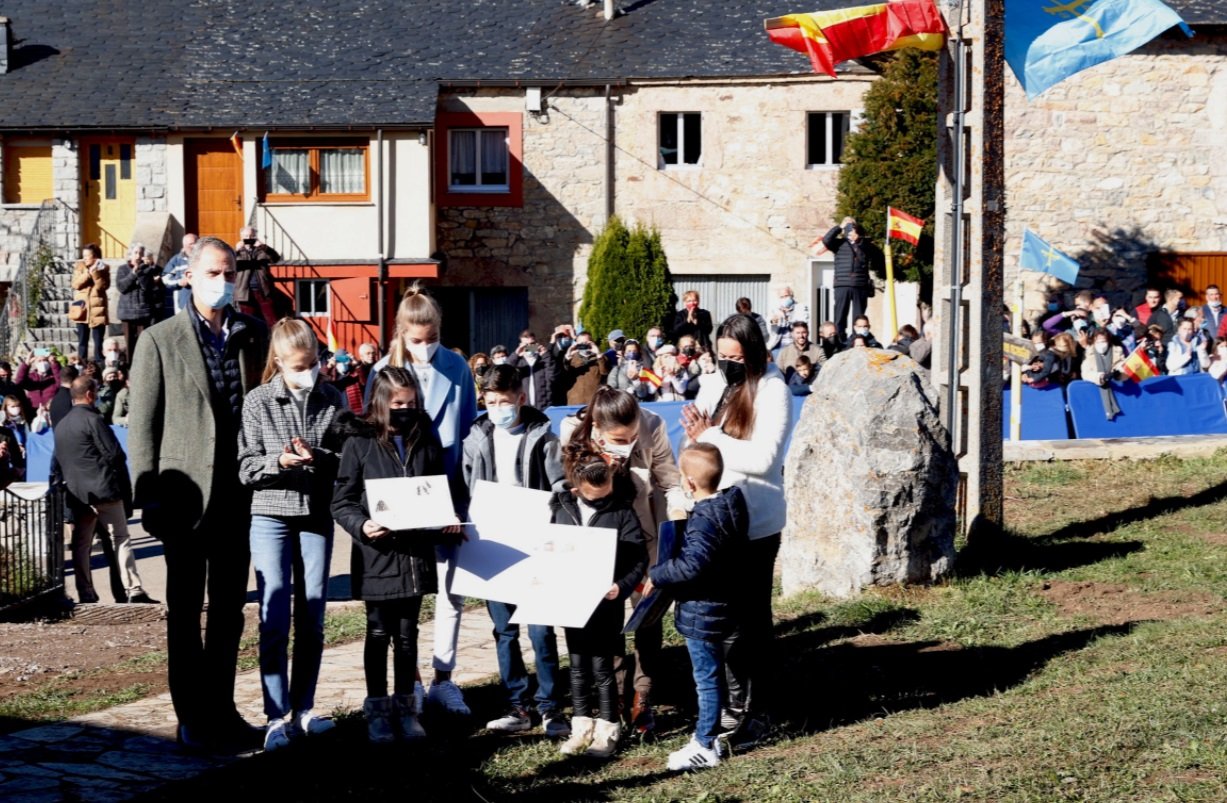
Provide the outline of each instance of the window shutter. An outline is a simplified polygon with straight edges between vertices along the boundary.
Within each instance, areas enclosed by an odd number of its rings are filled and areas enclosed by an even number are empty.
[[[4,159],[4,202],[20,204],[39,204],[54,197],[53,189],[51,147],[47,146],[32,146],[10,147],[5,150]]]

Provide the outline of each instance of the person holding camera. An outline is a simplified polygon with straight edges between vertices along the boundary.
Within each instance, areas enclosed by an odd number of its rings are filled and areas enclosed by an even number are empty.
[[[255,228],[248,226],[240,230],[241,241],[235,248],[238,274],[234,290],[234,302],[243,313],[263,320],[270,329],[277,321],[278,317],[274,304],[274,290],[271,265],[281,261],[280,255],[272,248],[259,239]]]
[[[865,231],[854,218],[847,216],[818,240],[813,241],[810,246],[821,246],[820,254],[829,250],[834,256],[835,321],[842,331],[847,325],[850,311],[853,319],[864,315],[872,286],[871,271],[881,262],[881,252],[865,238]]]
[[[566,373],[570,386],[567,395],[567,405],[580,405],[587,404],[605,380],[610,370],[604,355],[600,353],[589,332],[581,332],[576,335],[576,340],[566,351],[564,360]]]
[[[551,350],[542,347],[531,330],[526,329],[520,333],[519,344],[513,356],[508,360],[508,364],[515,368],[519,372],[528,404],[539,410],[544,410],[551,406],[553,377],[555,372]]]
[[[161,269],[146,252],[146,248],[141,243],[133,243],[129,249],[127,261],[119,267],[116,277],[116,285],[120,293],[118,315],[124,326],[126,354],[134,354],[137,340],[144,330],[155,323],[164,305],[164,290],[162,282]]]

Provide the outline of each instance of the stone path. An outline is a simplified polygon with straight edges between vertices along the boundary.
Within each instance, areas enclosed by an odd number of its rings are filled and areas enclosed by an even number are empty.
[[[0,799],[6,803],[66,803],[71,800],[98,803],[126,800],[170,781],[185,779],[238,758],[189,756],[178,751],[175,742],[175,720],[169,694],[164,694],[57,723],[0,736]],[[364,695],[361,640],[325,650],[315,710],[326,713],[361,708]],[[497,675],[497,659],[491,632],[492,625],[484,607],[467,611],[462,620],[455,681],[465,685]],[[238,675],[235,694],[238,709],[251,723],[264,724],[259,673],[253,670]],[[427,623],[420,628],[419,644],[424,663],[422,674],[427,678],[434,624]],[[526,660],[530,660],[531,650],[525,630],[521,641]]]

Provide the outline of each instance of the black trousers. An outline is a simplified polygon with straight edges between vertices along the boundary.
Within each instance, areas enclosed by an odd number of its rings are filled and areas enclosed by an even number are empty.
[[[836,325],[836,329],[846,341],[850,340],[851,326],[849,320],[849,310],[851,310],[853,320],[865,313],[868,296],[868,287],[836,287],[834,291],[835,295],[835,307],[833,321]]]
[[[422,601],[421,596],[389,600],[372,600],[365,603],[367,622],[364,649],[364,671],[368,697],[384,697],[388,695],[387,678],[387,653],[390,644],[393,652],[393,688],[395,694],[413,694],[416,677],[418,624]]]
[[[775,561],[780,548],[781,536],[779,533],[750,541],[746,562],[745,580],[746,592],[744,621],[724,642],[725,668],[729,707],[747,712],[763,712],[770,704],[769,696],[774,659],[772,646],[774,625],[772,606]]]
[[[205,729],[237,716],[234,693],[238,649],[244,625],[243,608],[246,598],[250,557],[249,518],[218,517],[191,531],[182,531],[163,541],[167,570],[166,588],[168,653],[168,682],[178,722],[194,729]],[[208,612],[203,611],[206,592],[208,597]],[[202,640],[202,613],[205,619]]]
[[[570,653],[570,681],[572,698],[573,716],[580,717],[592,717],[592,689],[596,690],[599,718],[609,722],[618,722],[618,698],[614,667],[614,655],[602,655]]]

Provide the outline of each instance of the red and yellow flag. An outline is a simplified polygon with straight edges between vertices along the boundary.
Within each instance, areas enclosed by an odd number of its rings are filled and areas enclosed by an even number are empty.
[[[242,142],[238,131],[236,130],[229,139],[230,142],[237,154],[241,157],[243,156]]]
[[[1121,366],[1121,371],[1133,381],[1138,382],[1159,375],[1159,371],[1144,348],[1139,348],[1134,350]]]
[[[655,388],[659,388],[664,380],[652,371],[647,369],[641,369],[639,379],[647,382]]]
[[[888,206],[887,215],[887,228],[889,237],[906,241],[914,245],[918,244],[924,225],[924,221],[901,211]]]
[[[895,0],[891,2],[820,12],[792,14],[766,20],[764,24],[771,41],[809,55],[814,71],[836,77],[835,65],[841,62],[882,52],[911,47],[927,50],[938,50],[943,44],[946,26],[933,0]]]

